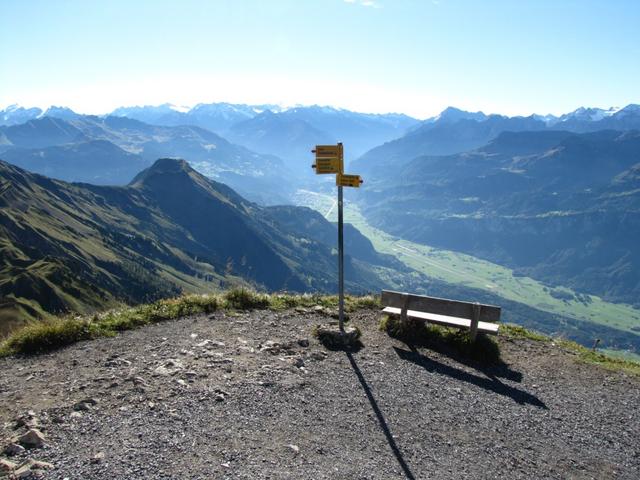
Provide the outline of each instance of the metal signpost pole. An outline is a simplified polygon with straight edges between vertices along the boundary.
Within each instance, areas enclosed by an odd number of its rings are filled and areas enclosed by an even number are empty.
[[[317,145],[311,152],[315,154],[316,160],[312,166],[315,170],[317,174],[336,174],[336,184],[338,188],[338,259],[339,277],[338,281],[339,293],[339,331],[344,334],[344,253],[343,230],[343,186],[359,188],[363,181],[359,175],[349,174],[344,174],[344,161],[343,144],[339,143],[336,145]]]
[[[338,246],[339,268],[339,328],[341,332],[344,332],[344,277],[343,232],[343,188],[340,184],[338,187]]]

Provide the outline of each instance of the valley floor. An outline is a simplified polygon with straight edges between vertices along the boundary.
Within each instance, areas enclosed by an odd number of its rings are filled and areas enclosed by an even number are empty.
[[[507,367],[488,369],[424,349],[413,349],[378,330],[379,314],[368,310],[352,314],[352,322],[362,329],[364,348],[354,353],[325,350],[310,334],[312,326],[327,319],[316,311],[299,309],[282,313],[263,311],[235,314],[220,312],[164,322],[108,338],[80,343],[55,353],[35,357],[0,359],[0,440],[12,437],[15,418],[31,409],[46,437],[45,446],[10,458],[17,463],[28,457],[52,463],[55,468],[44,473],[45,478],[68,479],[272,478],[351,479],[432,478],[445,479],[472,478],[640,478],[640,377],[580,363],[573,354],[551,343],[503,337],[498,338]]]

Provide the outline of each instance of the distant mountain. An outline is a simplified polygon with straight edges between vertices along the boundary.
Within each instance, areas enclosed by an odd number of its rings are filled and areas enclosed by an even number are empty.
[[[44,117],[51,117],[60,119],[65,120],[72,120],[80,118],[83,115],[81,115],[66,107],[51,106],[41,115]]]
[[[3,152],[0,156],[5,160],[28,171],[67,181],[91,183],[97,185],[124,185],[131,181],[133,177],[143,169],[150,165],[150,161],[140,156],[126,151],[106,140],[92,140],[34,149],[16,148]]]
[[[288,169],[298,175],[305,175],[309,176],[313,174],[311,167],[313,156],[310,150],[317,144],[327,144],[336,143],[336,139],[326,132],[320,131],[304,120],[288,115],[277,114],[270,111],[266,111],[253,118],[234,125],[226,134],[235,143],[243,145],[252,150],[262,153],[276,155],[284,159]]]
[[[171,104],[164,104],[157,106],[122,107],[115,110],[109,115],[114,116],[125,117],[156,125],[170,126],[189,125],[198,126],[223,135],[231,127],[237,123],[250,119],[266,110],[275,110],[279,107],[272,105],[258,105],[254,106],[243,104],[222,103],[199,104],[190,109],[181,107],[177,107]]]
[[[611,109],[606,111],[597,109],[580,109],[561,120],[553,127],[578,132],[585,132],[602,130],[607,129],[624,131],[634,129],[640,129],[640,105],[631,104],[619,110]]]
[[[357,113],[330,107],[313,106],[292,108],[278,113],[266,111],[250,119],[232,126],[226,134],[235,143],[242,144],[255,151],[277,155],[285,160],[289,168],[295,172],[308,176],[314,175],[309,163],[313,158],[309,151],[317,144],[329,144],[341,141],[345,146],[345,159],[347,163],[368,149],[383,142],[401,136],[418,121],[407,116],[395,114],[378,115]]]
[[[379,174],[386,175],[388,170],[397,168],[421,155],[449,155],[466,151],[481,147],[495,138],[502,132],[536,131],[549,129],[554,130],[564,130],[577,133],[592,132],[603,130],[613,130],[626,131],[640,128],[640,105],[631,104],[622,109],[579,108],[573,112],[557,117],[550,115],[532,115],[528,117],[509,117],[498,115],[486,115],[481,112],[467,112],[450,106],[438,116],[425,120],[418,126],[411,129],[402,137],[369,150],[353,163],[353,170],[373,175],[380,169]]]
[[[455,109],[449,108],[436,118],[428,120],[402,137],[379,146],[369,151],[352,163],[352,170],[360,172],[364,174],[385,176],[390,171],[396,170],[418,156],[425,155],[447,155],[477,148],[485,144],[503,132],[508,131],[530,131],[543,130],[547,128],[544,122],[533,117],[508,117],[497,115],[484,116],[482,113],[472,114]]]
[[[166,127],[149,125],[136,120],[120,117],[80,116],[72,120],[67,121],[51,117],[43,117],[18,126],[0,127],[0,153],[5,152],[5,157],[13,163],[68,181],[85,181],[92,178],[96,183],[117,184],[126,183],[134,172],[159,157],[175,156],[189,158],[195,168],[209,176],[229,184],[251,199],[265,203],[284,203],[288,201],[289,187],[286,170],[281,160],[273,156],[256,154],[243,147],[232,144],[208,130],[191,126]],[[44,152],[41,161],[34,157],[41,154],[35,151],[49,147],[63,147]],[[131,162],[128,168],[123,162],[127,161],[120,150],[124,150]],[[70,165],[78,166],[79,170],[65,167]],[[66,152],[70,157],[62,158]],[[113,155],[113,162],[108,158]]]
[[[487,145],[474,151],[447,156],[420,156],[402,165],[393,175],[373,176],[363,188],[365,210],[368,217],[375,225],[401,237],[435,246],[464,252],[508,266],[523,274],[554,284],[565,285],[580,291],[599,295],[609,300],[640,305],[640,254],[636,239],[640,237],[640,184],[637,179],[640,168],[640,131],[603,131],[581,134],[551,131],[505,132]]]
[[[20,124],[39,117],[44,112],[39,108],[25,108],[14,104],[1,111],[0,109],[0,126],[8,126]]]
[[[355,159],[363,153],[375,146],[400,137],[413,127],[419,124],[418,120],[403,114],[370,114],[354,112],[343,109],[337,109],[332,107],[310,106],[293,108],[282,112],[279,116],[303,120],[319,130],[327,133],[333,138],[344,143],[346,151],[347,160]]]
[[[0,127],[0,132],[6,140],[4,144],[0,146],[0,152],[5,151],[11,148],[41,148],[62,145],[77,142],[83,142],[90,139],[83,131],[67,121],[51,117],[44,117],[39,119],[30,120],[23,124],[19,124],[10,126]]]
[[[461,120],[465,120],[484,121],[489,117],[482,112],[469,112],[453,107],[448,107],[437,116],[426,120],[422,123],[428,124],[437,123],[454,123]]]
[[[291,218],[297,218],[304,225],[314,222],[319,230],[335,232],[335,227],[307,208],[287,207],[286,221],[282,221],[282,211],[261,207],[245,200],[228,187],[202,176],[181,160],[161,159],[142,172],[127,187],[102,187],[83,184],[70,184],[30,173],[0,161],[0,322],[0,330],[4,332],[16,321],[40,317],[44,312],[89,311],[121,302],[140,302],[185,291],[210,291],[237,282],[271,290],[308,291],[336,291],[336,263],[330,247],[305,233],[305,227],[291,225]],[[383,283],[371,265],[346,256],[346,279],[348,290],[355,293],[379,289]]]

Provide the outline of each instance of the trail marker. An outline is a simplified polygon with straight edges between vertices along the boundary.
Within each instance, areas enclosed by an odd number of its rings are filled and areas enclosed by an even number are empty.
[[[359,175],[350,175],[344,174],[343,145],[341,142],[336,145],[317,145],[311,152],[315,154],[315,162],[312,166],[315,170],[317,174],[336,174],[336,184],[338,188],[338,251],[339,263],[338,267],[339,271],[339,327],[341,332],[344,332],[344,256],[343,221],[343,187],[352,187],[359,188],[363,181]]]
[[[359,175],[344,174],[340,173],[336,176],[336,185],[343,187],[352,187],[359,188],[363,181]]]
[[[316,170],[316,174],[339,174],[343,169],[343,160],[339,158],[332,158],[328,157],[326,158],[316,158],[316,163],[312,167]]]

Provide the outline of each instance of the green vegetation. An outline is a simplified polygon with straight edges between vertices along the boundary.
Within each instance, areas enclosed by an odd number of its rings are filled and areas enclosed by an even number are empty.
[[[536,332],[531,331],[517,325],[505,324],[500,327],[499,337],[522,338],[535,341],[552,343],[567,351],[574,353],[580,361],[591,364],[595,364],[607,369],[615,371],[624,371],[628,373],[636,374],[640,375],[640,361],[632,359],[620,358],[616,355],[612,355],[606,350],[600,351],[587,348],[575,342],[565,339],[549,337]]]
[[[15,331],[0,345],[0,357],[16,354],[36,354],[57,349],[84,340],[105,336],[111,336],[119,332],[159,322],[202,313],[208,314],[221,309],[234,310],[269,309],[279,311],[297,307],[307,308],[319,305],[326,308],[337,308],[339,297],[304,294],[300,295],[279,293],[273,294],[266,294],[243,288],[236,288],[220,294],[187,295],[175,298],[161,300],[148,304],[111,310],[101,314],[82,316],[49,317],[41,322],[31,324]],[[345,310],[349,312],[364,308],[379,309],[379,300],[372,296],[355,297],[345,296]]]
[[[451,354],[457,357],[468,358],[486,365],[493,365],[501,363],[499,346],[496,341],[485,335],[478,335],[475,342],[471,341],[468,332],[436,325],[432,325],[411,319],[403,321],[397,316],[384,315],[380,323],[380,329],[387,332],[391,337],[396,338],[410,345],[423,346],[442,353]]]
[[[100,314],[81,316],[50,317],[44,321],[26,326],[14,332],[0,344],[0,357],[22,354],[29,355],[55,350],[83,340],[115,335],[119,332],[137,328],[142,326],[192,315],[212,313],[219,310],[236,310],[267,309],[278,311],[294,308],[311,308],[315,306],[326,308],[337,308],[338,297],[313,294],[298,295],[282,293],[266,294],[240,288],[219,294],[187,295],[138,306],[114,309]],[[405,325],[395,318],[384,316],[379,327],[394,337],[414,344],[426,346],[435,350],[473,359],[486,364],[500,362],[500,353],[498,345],[492,338],[481,336],[473,344],[466,333],[437,326],[426,327],[417,323],[409,322]],[[599,351],[594,351],[569,340],[551,338],[516,325],[502,324],[499,337],[521,338],[536,341],[552,343],[575,354],[579,360],[606,368],[640,375],[640,362],[613,357]],[[361,309],[380,309],[379,300],[373,296],[345,296],[345,308],[349,313]],[[358,329],[357,338],[361,337]]]
[[[580,294],[566,288],[550,289],[542,283],[527,277],[517,276],[508,268],[461,253],[439,249],[394,237],[370,225],[362,215],[357,205],[347,201],[345,208],[345,221],[352,224],[371,241],[378,252],[392,255],[409,267],[430,277],[450,283],[488,291],[503,298],[524,304],[536,309],[562,316],[603,325],[637,335],[633,328],[640,324],[640,311],[629,305],[607,302],[596,296]],[[299,190],[296,199],[297,203],[308,206],[326,215],[328,219],[335,221],[336,209],[332,207],[335,200],[329,195],[303,190]]]

